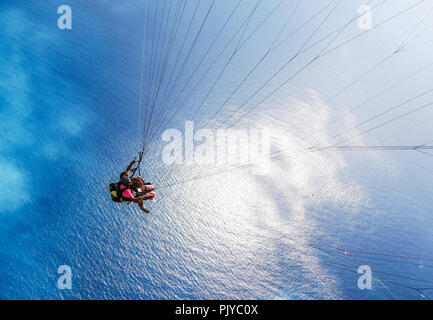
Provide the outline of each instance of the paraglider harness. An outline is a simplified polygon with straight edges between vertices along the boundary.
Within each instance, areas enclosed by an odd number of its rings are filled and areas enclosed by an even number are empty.
[[[109,189],[112,201],[117,202],[131,202],[131,200],[127,199],[122,196],[123,192],[127,190],[129,188],[127,187],[122,188],[121,186],[121,182],[120,181],[116,183],[110,183],[109,185]]]
[[[132,201],[122,196],[123,192],[127,190],[127,189],[131,189],[133,192],[135,197],[139,197],[146,194],[145,190],[137,191],[132,188],[123,186],[125,187],[123,188],[121,187],[121,183],[120,181],[116,183],[110,183],[109,185],[109,189],[112,201],[117,202],[126,202],[130,203]],[[149,183],[142,183],[146,186],[147,185],[151,185],[151,183],[147,182]]]
[[[134,197],[139,197],[146,194],[145,190],[140,190],[138,191],[130,187],[126,187],[125,185],[123,189],[121,186],[122,185],[120,181],[116,182],[118,183],[110,183],[109,185],[109,189],[112,201],[117,202],[125,202],[129,203],[133,202],[129,199],[125,198],[122,195],[125,190],[130,189],[133,191]],[[134,176],[136,171],[139,170],[139,174],[140,172],[140,165],[144,155],[144,150],[143,150],[139,152],[139,159],[138,164],[135,168],[131,170],[132,174],[132,178]],[[144,183],[144,180],[143,182],[144,185],[151,185],[151,183]]]

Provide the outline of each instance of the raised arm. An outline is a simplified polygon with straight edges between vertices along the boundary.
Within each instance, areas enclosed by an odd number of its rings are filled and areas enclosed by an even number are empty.
[[[136,160],[134,159],[129,165],[126,170],[125,173],[125,174],[129,176],[129,173],[131,169],[134,164],[135,162],[136,164]]]

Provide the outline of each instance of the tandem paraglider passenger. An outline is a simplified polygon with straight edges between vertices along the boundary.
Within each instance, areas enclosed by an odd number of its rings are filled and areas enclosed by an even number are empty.
[[[120,181],[116,183],[111,183],[109,186],[111,197],[114,202],[118,202],[137,203],[142,211],[149,213],[151,212],[144,207],[143,201],[150,200],[154,200],[155,195],[154,188],[150,183],[146,183],[142,180],[141,176],[129,178],[131,168],[136,162],[135,158],[129,165],[125,172],[120,173]]]

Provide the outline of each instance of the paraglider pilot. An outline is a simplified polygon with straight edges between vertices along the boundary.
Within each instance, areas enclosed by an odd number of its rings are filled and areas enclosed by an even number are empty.
[[[118,189],[116,193],[116,199],[121,201],[112,200],[119,202],[133,202],[138,204],[141,210],[147,213],[151,212],[143,206],[143,201],[148,200],[153,200],[155,196],[154,187],[150,183],[146,183],[142,180],[141,176],[131,178],[129,177],[130,171],[132,167],[136,162],[135,158],[129,165],[126,170],[126,171],[121,173],[120,178],[120,182],[117,183]],[[112,197],[113,199],[113,192]]]

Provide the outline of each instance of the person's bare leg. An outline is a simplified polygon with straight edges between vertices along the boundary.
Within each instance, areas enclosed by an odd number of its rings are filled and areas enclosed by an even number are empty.
[[[138,204],[141,210],[145,212],[146,213],[150,213],[150,211],[144,207],[143,203],[143,199],[141,196]]]
[[[147,213],[150,213],[150,211],[144,207],[143,201],[144,197],[142,196],[138,198],[133,200],[134,203],[137,203],[141,210]]]
[[[154,193],[156,192],[148,192],[150,193],[146,193],[144,197],[145,197],[145,200],[153,200],[156,194]]]

